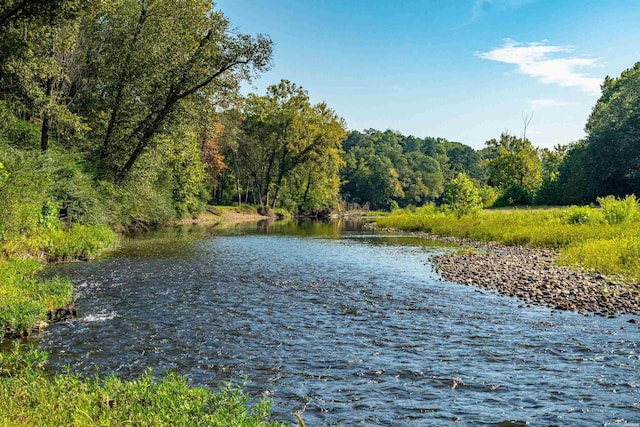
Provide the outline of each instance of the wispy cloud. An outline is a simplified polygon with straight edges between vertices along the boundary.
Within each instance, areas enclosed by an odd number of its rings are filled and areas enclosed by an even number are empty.
[[[489,60],[516,65],[521,73],[535,78],[544,83],[555,84],[565,87],[574,87],[591,95],[596,95],[600,93],[601,79],[576,71],[580,68],[597,66],[600,59],[573,57],[569,55],[574,49],[570,46],[559,46],[547,45],[543,42],[522,44],[508,38],[502,47],[494,49],[488,52],[474,53],[478,57]],[[558,58],[552,57],[558,55],[566,56]]]
[[[557,107],[562,107],[567,106],[574,105],[574,103],[556,100],[554,99],[534,99],[529,101],[530,108],[533,110],[539,110],[544,108]]]
[[[538,0],[476,0],[473,5],[471,11],[471,21],[475,22],[482,18],[485,15],[495,11],[499,11],[517,8]]]

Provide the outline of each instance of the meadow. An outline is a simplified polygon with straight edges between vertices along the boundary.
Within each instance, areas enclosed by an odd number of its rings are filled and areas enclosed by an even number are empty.
[[[558,263],[582,269],[589,272],[620,276],[625,282],[634,283],[640,282],[640,210],[634,195],[619,200],[610,196],[599,199],[600,207],[579,206],[526,209],[486,209],[474,215],[456,215],[452,212],[430,205],[412,210],[395,210],[386,217],[376,220],[379,227],[465,238],[480,241],[554,249],[559,252]]]

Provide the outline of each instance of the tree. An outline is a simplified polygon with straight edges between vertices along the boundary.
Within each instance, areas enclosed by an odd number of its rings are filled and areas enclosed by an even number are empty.
[[[0,96],[11,103],[14,113],[24,118],[34,119],[40,122],[40,147],[43,152],[47,151],[51,134],[54,130],[58,139],[83,132],[86,128],[79,116],[69,111],[71,72],[75,58],[76,38],[78,31],[78,16],[81,11],[83,2],[79,0],[46,0],[42,1],[25,0],[21,1],[10,1],[0,8],[0,84]]]
[[[315,188],[326,190],[329,186],[331,197],[323,197],[323,203],[327,207],[334,203],[339,187],[338,172],[342,162],[341,156],[342,150],[341,143],[346,134],[344,120],[323,102],[311,106],[307,92],[301,87],[287,80],[269,87],[265,96],[250,95],[246,101],[242,126],[242,137],[239,148],[240,163],[246,167],[253,180],[252,186],[257,204],[269,208],[276,207],[283,200],[288,200],[290,208],[299,208],[308,204],[310,195],[320,194],[311,190]],[[302,193],[298,193],[297,189],[305,188]]]
[[[212,103],[221,105],[229,100],[237,91],[241,82],[268,68],[271,55],[271,40],[262,34],[255,37],[236,33],[230,30],[228,21],[222,13],[211,9],[211,2],[204,0],[118,0],[103,3],[88,16],[81,35],[87,71],[91,76],[86,99],[91,100],[94,147],[101,175],[121,184],[144,153],[155,146],[159,136]]]
[[[478,189],[470,179],[463,173],[458,173],[457,176],[446,184],[444,192],[443,201],[445,208],[453,212],[459,217],[480,212],[483,206],[483,202]]]
[[[527,139],[523,139],[503,133],[499,140],[494,139],[490,140],[485,143],[489,151],[489,159],[487,162],[487,166],[489,177],[489,184],[504,190],[513,185],[517,185],[533,193],[539,188],[540,184],[542,168],[541,161],[539,157],[538,150],[532,146],[531,142]]]
[[[433,200],[439,196],[443,189],[444,177],[440,160],[427,153],[433,152],[439,155],[444,153],[439,141],[433,140],[435,145],[413,136],[405,136],[397,132],[389,130],[383,132],[371,129],[362,132],[352,131],[344,142],[346,166],[342,172],[342,177],[345,182],[343,189],[343,196],[347,201],[362,204],[368,203],[373,208],[386,208],[393,202],[405,207],[410,204],[420,205]]]
[[[606,77],[602,87],[602,94],[594,107],[585,127],[588,135],[585,162],[589,178],[589,198],[594,200],[596,196],[610,195],[623,196],[627,194],[640,194],[640,61],[633,67],[622,72],[619,78]]]

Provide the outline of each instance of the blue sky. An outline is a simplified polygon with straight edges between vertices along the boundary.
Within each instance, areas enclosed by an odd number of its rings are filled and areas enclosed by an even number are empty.
[[[526,136],[538,147],[549,147],[574,141],[584,136],[584,124],[599,95],[599,85],[606,75],[616,77],[640,59],[640,0],[233,0],[216,0],[216,8],[224,12],[235,29],[241,33],[270,35],[274,42],[273,68],[254,82],[250,90],[264,95],[267,86],[288,79],[306,88],[313,102],[324,101],[346,120],[349,130],[392,129],[407,135],[442,137],[478,148],[482,148],[486,140],[498,137],[504,131],[520,136],[523,129],[523,116],[531,116]]]

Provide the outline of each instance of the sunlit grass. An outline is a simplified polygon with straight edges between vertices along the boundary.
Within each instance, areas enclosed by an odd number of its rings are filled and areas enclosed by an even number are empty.
[[[29,259],[25,260],[15,260],[0,262],[0,327],[4,333],[8,332],[13,335],[26,335],[39,324],[47,320],[47,311],[67,305],[72,298],[73,288],[69,280],[64,279],[36,280],[35,275],[42,265],[36,260]]]
[[[2,331],[0,339],[6,334],[26,336],[35,328],[47,320],[47,312],[67,305],[72,299],[73,287],[69,280],[57,278],[46,280],[36,279],[36,274],[42,268],[41,260],[53,262],[92,258],[115,242],[115,234],[107,227],[91,227],[76,225],[69,231],[54,229],[42,229],[38,235],[20,236],[2,242],[0,254],[0,327]]]
[[[270,411],[270,402],[264,399],[251,407],[249,403],[249,397],[235,386],[224,386],[217,392],[201,387],[190,387],[186,379],[174,373],[159,381],[154,380],[149,372],[135,380],[124,381],[116,376],[85,378],[69,373],[48,374],[45,370],[46,353],[35,350],[24,351],[15,346],[13,350],[0,354],[0,425],[53,426],[120,426],[124,425],[147,426],[281,426],[285,424],[267,421]]]
[[[592,272],[599,272],[605,274],[621,274],[631,281],[640,282],[640,218],[630,205],[629,199],[619,201],[625,205],[624,219],[607,211],[591,207],[548,208],[542,209],[510,210],[485,210],[480,215],[458,217],[448,214],[432,206],[425,206],[412,212],[400,210],[392,212],[388,217],[377,219],[378,226],[409,231],[417,231],[461,238],[467,238],[480,241],[490,241],[507,244],[556,249],[560,252],[559,261],[567,265],[577,266]]]

